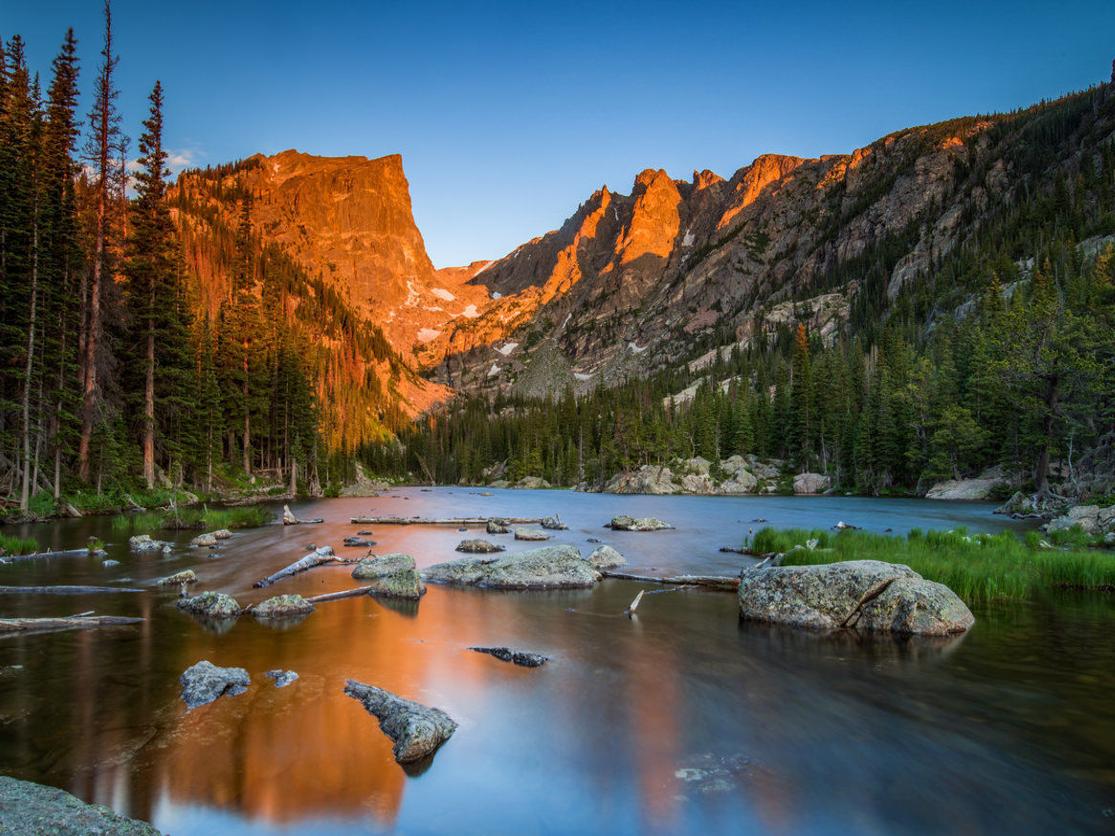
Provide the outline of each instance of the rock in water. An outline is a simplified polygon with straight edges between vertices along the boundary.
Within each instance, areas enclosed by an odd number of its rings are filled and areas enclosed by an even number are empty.
[[[500,520],[490,519],[486,525],[486,532],[490,535],[511,533],[507,524]]]
[[[220,529],[211,533],[213,537],[218,540],[230,539],[232,536],[232,532],[227,529]]]
[[[271,677],[274,681],[275,687],[280,688],[285,687],[295,681],[299,678],[299,674],[291,670],[274,669],[266,672],[265,675]]]
[[[371,557],[360,560],[352,572],[353,579],[369,581],[372,588],[370,594],[384,597],[417,600],[425,593],[425,587],[416,569],[413,557],[402,553],[391,553],[377,557]]]
[[[381,728],[394,742],[393,753],[398,763],[410,763],[432,755],[456,731],[457,725],[445,712],[397,696],[380,688],[348,679],[344,690],[346,694],[360,701],[368,712],[377,717]]]
[[[480,554],[501,552],[505,550],[504,546],[492,543],[482,539],[470,539],[462,541],[456,548],[457,552]]]
[[[283,525],[295,525],[299,524],[299,520],[290,509],[288,505],[283,505],[282,522]]]
[[[268,598],[251,608],[252,615],[260,619],[278,619],[295,617],[305,615],[314,611],[314,605],[299,594],[286,594]]]
[[[472,646],[469,650],[489,655],[506,662],[510,662],[516,665],[526,667],[540,667],[548,661],[549,657],[540,654],[522,651],[516,651],[506,647],[486,647]]]
[[[370,548],[376,545],[374,541],[358,536],[350,536],[344,538],[343,545],[347,547],[363,547]]]
[[[755,569],[742,575],[738,596],[741,618],[822,630],[838,629],[843,627],[896,633],[940,636],[963,632],[974,624],[974,617],[962,601],[947,587],[924,579],[906,566],[870,560],[803,566],[772,566]]]
[[[659,519],[650,517],[636,518],[626,515],[620,515],[612,519],[607,526],[614,530],[631,531],[654,531],[674,528],[673,526]]]
[[[212,547],[217,545],[217,537],[212,533],[207,533],[196,536],[190,542],[191,547]]]
[[[541,520],[541,526],[543,529],[558,530],[567,530],[569,526],[562,522],[558,516],[553,516],[546,517]]]
[[[199,580],[193,570],[188,569],[158,580],[158,584],[162,586],[179,586],[183,584],[194,584]]]
[[[235,667],[221,668],[204,659],[189,668],[180,676],[180,683],[183,688],[181,696],[188,708],[192,709],[214,701],[224,695],[234,696],[244,693],[250,684],[250,678],[246,669]]]
[[[626,561],[622,554],[610,546],[606,545],[602,545],[595,549],[590,555],[588,559],[591,564],[597,569],[611,569],[626,564]]]
[[[134,552],[142,553],[153,552],[167,552],[171,551],[173,543],[153,539],[147,534],[141,534],[129,537],[129,549]]]
[[[536,529],[515,528],[514,533],[515,540],[526,541],[544,541],[549,540],[551,536],[543,531]]]
[[[546,547],[495,557],[467,557],[427,567],[425,575],[429,581],[448,584],[500,589],[563,589],[592,587],[601,577],[590,562],[584,559],[574,546],[564,545]]]
[[[176,604],[179,608],[196,615],[217,619],[222,618],[234,618],[240,616],[241,608],[237,601],[227,594],[209,591],[189,598],[180,599]]]
[[[64,790],[0,775],[0,833],[22,834],[57,834],[61,836],[85,836],[89,834],[119,834],[123,836],[158,836],[159,832],[147,823],[120,815],[103,805],[85,803]]]

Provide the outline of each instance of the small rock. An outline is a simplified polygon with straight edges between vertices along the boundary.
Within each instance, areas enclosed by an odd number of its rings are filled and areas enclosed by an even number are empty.
[[[314,605],[299,594],[286,594],[268,598],[251,608],[251,612],[254,617],[261,619],[277,619],[288,618],[305,615],[314,611]]]
[[[455,550],[460,552],[481,554],[501,552],[505,550],[504,546],[492,543],[482,539],[469,539],[459,543]]]
[[[487,521],[486,532],[491,535],[502,534],[506,534],[510,532],[510,530],[506,523],[499,520],[491,519]]]
[[[102,562],[102,568],[110,568],[119,565],[119,561],[111,559],[107,559]]]
[[[217,539],[214,533],[207,533],[196,536],[190,542],[191,547],[211,547],[217,545]]]
[[[626,515],[621,515],[614,518],[606,525],[614,530],[631,531],[654,531],[674,528],[675,527],[659,519],[650,517],[636,518]]]
[[[598,544],[601,542],[598,538],[592,537],[586,538],[586,542],[590,544]]]
[[[537,529],[516,528],[514,531],[514,536],[516,540],[525,541],[545,541],[550,539],[550,535],[541,530]]]
[[[317,554],[324,557],[329,556],[334,556],[335,554],[334,549],[330,546],[322,546],[315,549],[314,550]]]
[[[158,581],[158,585],[163,586],[179,586],[182,584],[192,584],[197,583],[198,579],[194,571],[188,569],[163,578]]]
[[[368,712],[377,717],[381,728],[394,742],[393,753],[398,763],[411,763],[431,755],[456,731],[457,725],[445,712],[397,696],[380,688],[353,680],[347,680],[344,693],[360,701]]]
[[[176,604],[179,608],[196,615],[217,619],[222,618],[234,618],[240,616],[241,608],[237,601],[227,594],[209,591],[189,598],[180,599]]]
[[[212,536],[219,540],[230,539],[232,536],[232,532],[227,529],[220,529],[212,532]]]
[[[362,530],[357,532],[357,536],[372,536],[374,531],[369,530]]]
[[[299,674],[292,670],[273,669],[266,672],[265,675],[271,677],[274,681],[275,687],[280,688],[285,687],[290,684],[299,679]]]
[[[543,518],[541,522],[542,529],[559,530],[567,530],[568,526],[561,521],[557,515]]]
[[[595,549],[589,556],[588,561],[597,569],[611,569],[626,564],[626,561],[622,554],[612,547],[607,545],[602,545]]]
[[[526,667],[540,667],[548,661],[549,657],[535,653],[513,650],[507,647],[486,647],[472,646],[469,650],[489,655],[506,662],[510,662],[516,665]]]
[[[250,684],[250,678],[246,669],[237,667],[221,668],[206,660],[202,660],[189,668],[179,678],[183,689],[181,696],[188,708],[192,709],[214,701],[224,695],[236,696],[245,692]]]
[[[846,523],[841,520],[831,527],[835,530],[858,530],[861,528],[855,525]]]
[[[168,542],[152,539],[150,535],[146,534],[142,534],[129,537],[129,549],[134,552],[142,553],[155,552],[169,552],[172,548],[172,544]]]
[[[352,536],[344,538],[343,545],[347,547],[361,547],[370,548],[375,546],[376,542],[357,536]]]

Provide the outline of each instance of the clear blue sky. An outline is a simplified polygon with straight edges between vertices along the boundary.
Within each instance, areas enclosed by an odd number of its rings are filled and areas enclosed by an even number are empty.
[[[1115,2],[1108,0],[831,3],[470,2],[175,2],[115,0],[121,101],[130,136],[136,136],[150,86],[159,77],[167,90],[167,145],[199,165],[291,148],[326,155],[403,153],[419,227],[438,267],[497,256],[561,223],[601,183],[625,193],[639,169],[661,166],[679,179],[702,167],[726,176],[764,151],[810,156],[851,150],[895,129],[965,114],[1011,109],[1108,79],[1115,50]],[[33,66],[45,74],[67,25],[73,25],[80,40],[85,92],[96,69],[101,36],[101,3],[0,0],[0,35],[23,34]]]

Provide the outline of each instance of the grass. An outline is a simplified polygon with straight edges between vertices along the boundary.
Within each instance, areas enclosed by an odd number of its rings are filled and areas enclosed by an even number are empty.
[[[911,530],[906,537],[875,534],[860,531],[780,530],[764,528],[755,535],[752,550],[760,553],[785,552],[784,565],[814,565],[850,560],[871,559],[906,565],[926,578],[946,585],[966,601],[988,601],[994,599],[1025,599],[1052,589],[1066,589],[1115,591],[1115,553],[1076,547],[1065,550],[1045,549],[1036,546],[1041,536],[1024,541],[1010,533],[969,535],[964,529],[946,532]],[[812,550],[803,546],[811,538],[818,541]]]
[[[39,546],[36,540],[32,538],[23,538],[0,534],[0,554],[19,555],[32,554],[39,551]]]
[[[260,506],[251,506],[215,509],[204,506],[200,508],[189,508],[118,515],[112,519],[113,532],[120,534],[149,533],[160,530],[205,530],[250,528],[265,525],[272,521],[272,512]]]

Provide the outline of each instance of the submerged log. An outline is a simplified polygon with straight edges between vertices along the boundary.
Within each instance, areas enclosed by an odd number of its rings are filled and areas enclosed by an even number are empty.
[[[331,564],[351,564],[357,561],[346,559],[335,556],[330,548],[329,553],[323,553],[319,550],[311,553],[267,577],[256,582],[253,587],[260,588],[269,586],[283,578],[304,572],[322,565]]]
[[[368,595],[376,587],[372,586],[364,586],[331,593],[327,593],[306,597],[306,601],[315,604],[364,595]]]
[[[734,591],[738,589],[740,582],[740,577],[720,576],[685,575],[662,577],[639,575],[630,573],[602,570],[601,575],[606,578],[629,580],[667,585],[699,586],[712,589],[727,591]]]
[[[94,628],[101,626],[128,625],[142,623],[145,619],[135,617],[78,615],[69,617],[53,618],[0,618],[0,634],[9,633],[53,631]]]
[[[14,554],[6,554],[1,556],[6,560],[26,560],[42,558],[63,557],[89,557],[96,553],[85,547],[82,548],[62,550],[39,552],[18,555]]]
[[[0,586],[0,595],[19,595],[26,594],[33,595],[37,594],[48,595],[73,595],[111,593],[138,593],[144,590],[137,588],[98,586],[63,585],[52,585],[50,586]]]
[[[403,526],[410,525],[482,527],[493,521],[506,524],[541,524],[544,519],[551,519],[547,517],[535,517],[531,518],[494,516],[482,517],[434,518],[387,516],[383,517],[367,516],[351,518],[350,522],[354,524],[385,525],[396,525]]]

